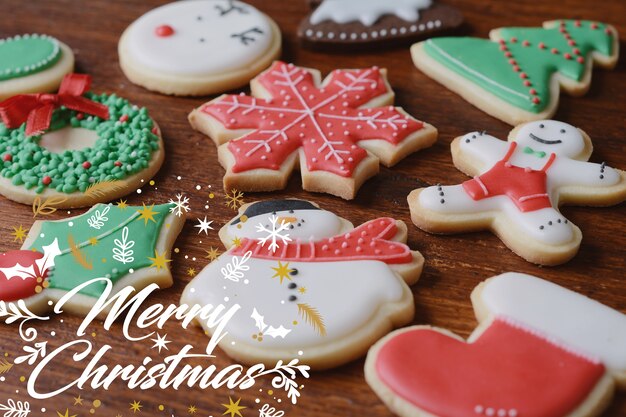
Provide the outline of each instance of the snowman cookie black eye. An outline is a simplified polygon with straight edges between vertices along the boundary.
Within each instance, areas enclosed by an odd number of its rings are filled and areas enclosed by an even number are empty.
[[[546,126],[544,124],[540,124],[539,126],[540,128],[544,128]]]
[[[566,131],[565,129],[561,129],[560,132],[561,133],[563,134],[567,132]]]

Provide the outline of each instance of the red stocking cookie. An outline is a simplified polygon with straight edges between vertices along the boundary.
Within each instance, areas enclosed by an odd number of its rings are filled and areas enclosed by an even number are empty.
[[[302,174],[303,188],[310,191],[325,192],[352,200],[363,182],[378,172],[380,162],[390,167],[409,154],[434,143],[437,133],[435,128],[408,115],[402,109],[391,106],[394,95],[386,79],[386,72],[375,67],[361,70],[335,70],[322,84],[319,72],[276,61],[272,67],[251,82],[253,97],[242,95],[224,95],[201,106],[190,114],[189,119],[194,128],[210,136],[219,147],[219,160],[226,170],[224,185],[226,189],[234,188],[245,191],[270,191],[284,188],[291,173],[299,161]]]
[[[455,166],[475,178],[453,187],[439,185],[413,191],[408,198],[413,222],[422,229],[436,233],[447,233],[485,229],[491,229],[515,252],[529,261],[539,264],[552,265],[565,262],[574,256],[578,250],[582,237],[581,231],[557,210],[561,203],[602,206],[616,204],[626,199],[626,173],[601,164],[587,162],[592,152],[591,140],[583,131],[562,122],[543,120],[520,125],[510,133],[508,143],[484,133],[473,132],[452,141],[452,152]]]
[[[516,273],[507,273],[485,281],[472,292],[472,300],[480,325],[469,338],[467,342],[446,330],[417,326],[396,331],[377,343],[369,352],[365,367],[367,382],[391,410],[403,417],[423,416],[452,417],[543,417],[589,416],[597,415],[607,406],[616,382],[623,385],[626,381],[626,316],[586,297],[533,276]]]

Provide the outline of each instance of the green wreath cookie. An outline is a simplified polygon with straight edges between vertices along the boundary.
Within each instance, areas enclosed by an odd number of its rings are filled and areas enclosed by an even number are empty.
[[[74,56],[70,48],[56,39],[47,35],[31,34],[24,34],[0,40],[0,100],[19,94],[50,92],[56,91],[65,75],[72,72],[74,67]]]
[[[115,95],[84,93],[89,87],[90,81],[88,76],[72,74],[64,80],[58,95],[45,94],[16,96],[0,103],[0,115],[3,121],[0,125],[0,193],[17,202],[28,204],[53,198],[54,206],[58,208],[82,207],[116,199],[141,186],[142,181],[154,176],[162,164],[164,155],[160,131],[145,108],[140,108]]]

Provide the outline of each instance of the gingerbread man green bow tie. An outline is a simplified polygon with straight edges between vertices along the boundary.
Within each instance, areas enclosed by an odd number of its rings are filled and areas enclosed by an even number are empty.
[[[535,155],[540,158],[544,158],[546,156],[546,152],[542,151],[536,151],[531,148],[532,147],[526,146],[523,150],[523,152],[527,154],[531,154]]]

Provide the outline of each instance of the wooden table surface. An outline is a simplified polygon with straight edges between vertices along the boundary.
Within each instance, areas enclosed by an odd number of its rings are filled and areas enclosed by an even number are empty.
[[[353,54],[327,54],[301,50],[296,39],[296,27],[307,11],[306,0],[249,0],[276,20],[284,33],[283,60],[319,69],[325,74],[336,68],[355,68],[376,65],[389,68],[389,79],[397,94],[397,103],[411,114],[438,127],[440,135],[436,146],[408,157],[392,169],[381,168],[380,174],[364,185],[354,202],[301,191],[298,176],[292,178],[286,191],[245,196],[246,201],[269,197],[294,197],[311,199],[357,224],[380,215],[394,216],[409,223],[409,245],[426,256],[426,265],[420,281],[413,287],[416,309],[414,323],[441,326],[466,338],[476,324],[469,297],[474,286],[484,279],[506,271],[518,271],[537,275],[596,299],[626,314],[625,256],[626,224],[624,205],[607,208],[564,207],[563,213],[583,230],[584,238],[578,256],[560,267],[543,268],[528,263],[512,253],[494,236],[487,232],[440,237],[426,234],[411,225],[405,196],[415,188],[437,183],[458,184],[467,178],[452,165],[449,144],[454,137],[470,131],[484,129],[504,139],[511,127],[476,109],[414,68],[407,47]],[[216,230],[205,239],[197,235],[196,218],[210,217],[220,227],[235,214],[225,206],[221,183],[224,172],[217,161],[215,146],[209,139],[191,129],[187,121],[187,113],[207,98],[174,98],[151,93],[128,82],[118,66],[117,41],[123,30],[136,18],[165,1],[153,0],[53,0],[1,0],[0,5],[0,37],[23,33],[47,33],[72,46],[77,58],[77,72],[92,74],[94,92],[115,92],[148,109],[163,129],[167,152],[166,163],[155,179],[157,183],[129,196],[129,203],[163,203],[180,191],[190,196],[192,211],[176,246],[181,251],[173,256],[174,287],[158,292],[151,302],[176,303],[189,278],[186,274],[188,268],[202,269],[208,261],[204,257],[206,248],[221,247]],[[0,384],[0,401],[9,398],[31,401],[32,415],[62,416],[69,407],[69,416],[130,416],[129,403],[141,400],[143,416],[188,416],[188,406],[197,406],[196,417],[221,416],[229,396],[241,399],[244,417],[258,416],[256,398],[285,410],[286,416],[336,417],[355,416],[382,417],[391,415],[366,384],[363,375],[363,359],[335,370],[312,375],[304,384],[301,401],[294,408],[285,399],[279,404],[269,393],[270,381],[249,391],[205,390],[196,389],[132,391],[117,382],[109,391],[74,388],[49,400],[31,400],[20,377],[30,373],[28,365],[15,366]],[[595,69],[590,92],[581,99],[562,95],[556,119],[579,126],[591,136],[595,149],[591,160],[626,169],[626,65],[623,56],[615,71]],[[626,2],[619,0],[592,2],[583,0],[492,2],[464,0],[446,0],[463,11],[466,18],[464,33],[485,38],[491,28],[502,26],[539,26],[542,21],[560,18],[579,18],[611,22],[620,31],[622,48],[626,34]],[[109,333],[98,323],[92,326],[96,346],[109,342],[115,352],[104,361],[110,366],[149,354],[149,344],[126,343],[117,324]],[[30,227],[33,220],[30,208],[0,198],[0,251],[18,248],[11,235],[14,226]],[[78,377],[83,368],[68,357],[51,367],[41,384],[51,387]],[[50,344],[57,345],[73,339],[80,319],[66,315],[62,325],[57,318],[41,329],[43,337],[56,330]],[[178,349],[188,342],[200,347],[208,340],[199,329],[184,330],[172,321],[164,330],[174,342],[170,347]],[[5,351],[10,359],[19,354],[22,345],[15,327],[0,326],[0,356]],[[626,416],[626,392],[618,392],[605,416]],[[220,351],[215,362],[219,368],[232,362]],[[206,211],[209,184],[216,194]],[[85,405],[72,405],[79,394]],[[102,401],[100,407],[92,407],[95,399]]]

